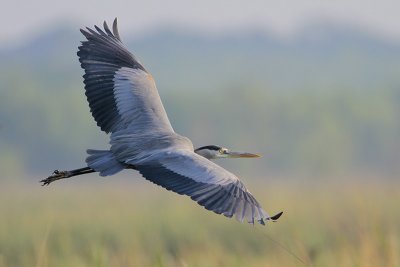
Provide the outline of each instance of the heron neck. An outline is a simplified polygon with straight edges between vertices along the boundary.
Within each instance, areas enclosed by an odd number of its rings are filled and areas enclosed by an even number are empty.
[[[194,152],[199,155],[210,160],[214,159],[216,158],[214,154],[207,150],[195,150]]]

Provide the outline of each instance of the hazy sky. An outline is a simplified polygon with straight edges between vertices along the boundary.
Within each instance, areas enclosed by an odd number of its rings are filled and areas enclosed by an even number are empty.
[[[285,36],[289,36],[310,22],[323,20],[334,21],[359,27],[388,38],[400,40],[400,0],[342,0],[330,1],[326,0],[318,1],[283,0],[253,0],[249,1],[235,0],[224,1],[210,0],[193,1],[183,0],[160,1],[152,0],[108,1],[58,0],[37,0],[33,1],[21,0],[1,0],[0,21],[1,25],[0,36],[0,43],[12,44],[20,42],[40,32],[42,28],[49,28],[63,21],[73,21],[77,26],[99,24],[105,19],[111,21],[114,17],[118,17],[123,31],[132,31],[139,34],[163,26],[176,26],[182,28],[215,33],[255,28],[274,32]]]

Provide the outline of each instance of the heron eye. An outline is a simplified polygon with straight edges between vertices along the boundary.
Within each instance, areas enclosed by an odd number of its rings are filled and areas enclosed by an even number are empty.
[[[221,148],[220,150],[219,148],[219,153],[222,154],[226,153],[226,149]]]

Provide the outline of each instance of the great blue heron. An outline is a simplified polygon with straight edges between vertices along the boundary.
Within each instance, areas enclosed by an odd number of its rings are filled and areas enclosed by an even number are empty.
[[[99,127],[106,133],[110,133],[110,150],[87,150],[88,156],[86,160],[87,167],[69,171],[56,171],[46,179],[42,180],[43,185],[47,185],[54,181],[88,173],[97,172],[102,176],[114,175],[124,169],[133,169],[139,171],[143,177],[152,182],[176,193],[186,195],[207,209],[229,217],[235,216],[241,223],[245,218],[250,224],[257,220],[260,224],[265,224],[265,219],[275,221],[281,216],[282,212],[270,217],[262,208],[258,202],[235,175],[211,161],[217,158],[248,158],[259,157],[255,154],[232,152],[225,148],[213,145],[205,146],[195,149],[189,139],[174,132],[161,101],[154,81],[151,75],[137,59],[130,53],[122,42],[117,27],[117,19],[114,19],[112,32],[105,21],[103,30],[95,25],[95,29],[80,30],[87,40],[83,41],[77,53],[81,66],[85,70],[84,79],[85,89],[91,112]]]

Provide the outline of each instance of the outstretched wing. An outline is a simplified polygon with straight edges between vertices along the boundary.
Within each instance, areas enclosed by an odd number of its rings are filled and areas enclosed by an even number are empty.
[[[115,19],[112,32],[104,21],[104,31],[95,25],[95,29],[80,30],[87,40],[82,42],[77,54],[82,67],[85,71],[84,78],[85,89],[91,112],[99,127],[107,133],[129,128],[136,129],[141,132],[160,130],[165,131],[173,131],[160,98],[154,81],[152,77],[145,69],[139,61],[130,53],[121,41],[117,27],[117,20]]]
[[[239,221],[247,220],[251,224],[256,220],[263,225],[265,220],[275,220],[279,218],[281,213],[271,217],[264,211],[258,202],[235,175],[212,162],[192,152],[184,150],[172,151],[163,152],[153,156],[144,162],[135,165],[135,168],[148,180],[167,189],[177,193],[189,196],[200,205],[218,214],[222,214],[228,217],[235,215]]]

